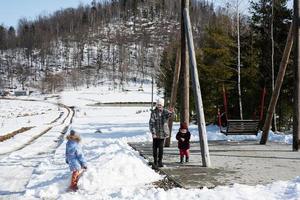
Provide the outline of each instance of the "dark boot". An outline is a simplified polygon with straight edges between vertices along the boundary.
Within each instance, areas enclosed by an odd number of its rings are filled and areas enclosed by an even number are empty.
[[[163,167],[163,165],[162,160],[158,160],[158,167]]]
[[[153,165],[156,166],[158,165],[157,158],[155,156],[154,159]]]
[[[158,170],[158,169],[157,165],[154,165],[153,163],[152,168],[154,170]]]
[[[186,157],[186,160],[184,161],[189,162],[189,157]]]
[[[182,155],[180,158],[180,162],[182,165],[184,157]]]

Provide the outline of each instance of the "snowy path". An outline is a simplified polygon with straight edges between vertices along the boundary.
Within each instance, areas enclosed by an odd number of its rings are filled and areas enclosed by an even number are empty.
[[[24,194],[26,186],[28,183],[36,167],[40,164],[41,160],[48,159],[52,156],[53,151],[56,149],[60,142],[59,138],[62,136],[62,132],[65,128],[70,122],[72,115],[70,111],[63,107],[62,108],[62,114],[60,118],[56,118],[58,119],[50,125],[46,126],[41,126],[33,130],[32,134],[28,133],[24,136],[20,134],[18,137],[16,136],[18,143],[16,143],[16,139],[6,141],[5,144],[0,146],[3,150],[5,154],[0,157],[0,199],[5,199],[9,198],[14,199],[20,195]],[[41,134],[41,131],[46,129],[47,131]],[[13,152],[11,153],[5,153],[6,152]]]

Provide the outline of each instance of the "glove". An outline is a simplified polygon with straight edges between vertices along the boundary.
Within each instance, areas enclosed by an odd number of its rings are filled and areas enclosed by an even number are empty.
[[[68,160],[66,158],[66,163],[69,164]]]
[[[86,170],[87,170],[87,166],[83,166],[83,169]]]
[[[152,133],[152,138],[154,139],[158,137],[156,135],[153,131]]]
[[[174,113],[174,109],[175,108],[171,107],[168,109],[169,113]]]

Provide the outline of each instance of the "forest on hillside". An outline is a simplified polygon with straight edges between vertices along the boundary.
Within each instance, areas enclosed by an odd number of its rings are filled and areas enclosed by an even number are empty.
[[[13,87],[15,79],[23,86],[42,86],[41,90],[53,92],[68,83],[76,87],[83,84],[90,85],[97,85],[107,78],[113,82],[114,87],[121,86],[129,80],[138,81],[141,85],[159,69],[160,55],[171,39],[177,37],[179,28],[180,3],[172,0],[161,1],[157,0],[148,1],[128,0],[108,1],[102,2],[92,1],[91,5],[81,5],[75,9],[71,8],[57,11],[51,15],[39,15],[35,21],[20,18],[17,30],[12,27],[0,27],[0,63],[2,79],[8,87]],[[200,25],[209,11],[205,2],[194,1],[193,11],[194,21],[197,21],[199,32],[201,32]],[[40,80],[44,83],[56,83],[52,84],[39,84]]]
[[[87,87],[100,85],[107,81],[111,81],[112,89],[126,89],[126,82],[133,81],[142,86],[154,77],[158,86],[164,93],[166,100],[170,97],[171,88],[180,32],[180,12],[181,2],[172,0],[115,0],[100,2],[93,0],[90,5],[81,5],[77,8],[72,8],[60,10],[50,15],[40,15],[34,20],[20,19],[17,29],[0,25],[0,87],[5,88],[13,88],[19,85],[24,88],[37,88],[43,92],[56,92],[68,87],[76,88],[83,85]],[[218,108],[223,109],[223,88],[225,88],[228,99],[228,114],[235,119],[238,115],[237,74],[237,14],[235,6],[229,4],[225,7],[217,7],[205,0],[191,0],[190,5],[190,10],[201,87],[207,122],[215,122]],[[263,87],[267,92],[265,110],[269,101],[272,90],[272,45],[271,41],[272,1],[268,0],[251,1],[250,16],[240,13],[239,18],[241,61],[241,80],[242,98],[244,118],[256,118],[259,112],[260,98]],[[274,6],[274,73],[277,74],[292,17],[292,11],[287,6],[287,0],[278,0]],[[283,85],[276,112],[278,116],[278,130],[290,130],[292,121],[293,81],[292,64],[292,55]],[[191,106],[191,114],[195,108]],[[193,97],[190,104],[193,105]]]

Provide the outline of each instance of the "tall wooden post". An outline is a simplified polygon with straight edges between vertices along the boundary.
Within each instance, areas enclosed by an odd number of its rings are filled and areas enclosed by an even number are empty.
[[[185,39],[186,43],[185,44],[186,48],[185,55],[186,53],[185,60],[184,60],[186,64],[185,63],[184,74],[184,109],[184,120],[182,120],[188,124],[189,124],[189,95],[190,83],[189,85],[190,78],[189,59],[187,43],[186,39],[187,37],[185,33]],[[185,9],[189,9],[189,0],[185,0]]]
[[[300,102],[299,104],[300,96],[300,87],[299,83],[300,73],[300,45],[300,41],[299,36],[300,38],[299,25],[299,20],[300,10],[299,3],[300,5],[300,0],[294,0],[294,20],[295,26],[294,31],[295,52],[294,77],[294,105],[293,126],[293,148],[294,152],[299,150],[299,146],[300,122]]]
[[[152,83],[151,88],[151,110],[153,110],[153,103],[154,89],[154,83],[153,76],[152,74],[151,81],[151,85]]]
[[[181,64],[181,53],[180,49],[178,49],[176,57],[175,71],[174,73],[172,87],[171,96],[170,107],[174,108],[176,104],[176,102],[178,86]],[[170,132],[170,136],[166,139],[165,143],[165,147],[170,147],[172,131],[173,122],[174,118],[174,115],[172,115],[169,119],[168,124]]]
[[[196,57],[195,55],[192,31],[191,25],[188,8],[184,8],[184,21],[188,44],[190,63],[191,75],[193,84],[193,88],[197,113],[197,119],[199,135],[201,152],[202,159],[202,163],[204,167],[210,167],[211,165],[209,153],[207,136],[206,131],[206,127],[204,114],[203,107],[201,92],[197,67]]]
[[[238,74],[238,95],[239,103],[240,119],[243,120],[243,113],[242,102],[241,85],[241,61],[240,44],[240,21],[239,4],[239,0],[237,0],[237,35],[238,51],[238,64],[237,68]]]
[[[183,122],[189,123],[189,69],[188,52],[185,29],[183,14],[183,10],[186,8],[189,8],[189,0],[181,0],[181,12],[182,10],[181,17],[181,80],[183,83],[183,85],[181,85],[182,90],[181,97],[181,112],[180,121]]]
[[[287,40],[280,66],[275,85],[271,98],[267,112],[265,121],[263,129],[262,137],[260,143],[261,144],[266,144],[268,137],[272,121],[273,115],[274,115],[276,106],[280,92],[280,91],[283,81],[289,58],[293,43],[293,21],[290,26],[290,30],[289,31]]]

